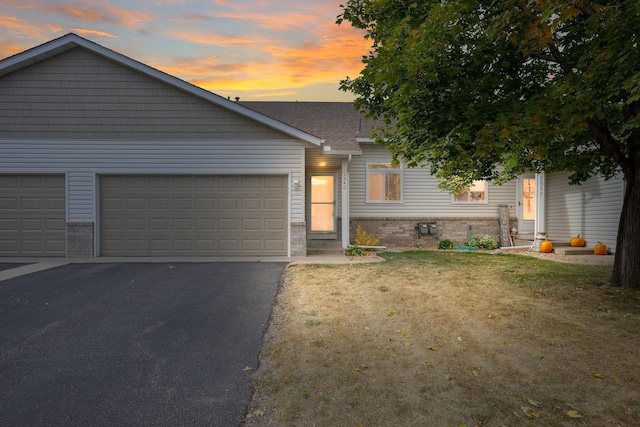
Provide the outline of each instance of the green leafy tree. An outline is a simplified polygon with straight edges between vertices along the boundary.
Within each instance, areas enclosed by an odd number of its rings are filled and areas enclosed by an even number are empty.
[[[365,31],[372,44],[370,54],[363,58],[364,67],[359,77],[342,80],[341,88],[356,94],[355,107],[371,117],[384,119],[389,126],[376,132],[375,140],[386,145],[396,161],[402,161],[411,166],[428,165],[445,190],[454,191],[470,184],[472,180],[488,179],[499,184],[513,179],[525,171],[570,172],[570,183],[577,184],[597,175],[609,178],[622,174],[627,183],[617,240],[616,257],[611,281],[612,285],[640,288],[640,1],[528,0],[348,0],[336,22],[348,21],[355,27]]]

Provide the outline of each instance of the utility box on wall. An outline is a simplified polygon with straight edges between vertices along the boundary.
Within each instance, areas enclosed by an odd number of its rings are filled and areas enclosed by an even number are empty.
[[[438,233],[437,232],[437,226],[435,222],[420,222],[422,223],[418,223],[417,227],[421,235],[434,234]]]

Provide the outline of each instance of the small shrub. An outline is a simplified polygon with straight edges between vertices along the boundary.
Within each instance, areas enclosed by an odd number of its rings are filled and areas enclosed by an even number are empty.
[[[350,256],[362,256],[367,255],[367,251],[364,249],[356,245],[350,245],[345,251],[345,255]]]
[[[496,237],[486,235],[482,236],[473,237],[469,243],[473,246],[479,249],[494,250],[500,246],[500,240]]]
[[[444,239],[446,240],[441,240],[438,244],[438,249],[445,250],[449,250],[454,248],[454,245],[452,241],[448,239]]]
[[[379,240],[376,234],[371,234],[364,230],[359,224],[356,230],[355,245],[366,246],[378,246]]]

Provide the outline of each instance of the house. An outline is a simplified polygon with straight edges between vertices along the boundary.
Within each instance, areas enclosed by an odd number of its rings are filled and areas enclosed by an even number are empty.
[[[370,140],[373,123],[354,111],[350,103],[233,102],[73,34],[69,34],[0,61],[0,256],[304,256],[313,240],[329,240],[345,248],[352,242],[357,225],[378,234],[383,245],[436,245],[437,239],[447,238],[461,244],[472,234],[500,234],[500,208],[510,223],[532,239],[535,231],[548,230],[552,241],[580,233],[590,242],[597,240],[614,246],[622,193],[622,180],[606,182],[596,180],[581,187],[568,187],[562,175],[527,175],[502,187],[479,181],[465,193],[454,196],[439,190],[428,169],[392,165],[388,153]]]

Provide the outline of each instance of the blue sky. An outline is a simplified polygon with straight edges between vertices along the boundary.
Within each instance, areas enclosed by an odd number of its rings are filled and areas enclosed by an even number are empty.
[[[361,57],[367,54],[369,45],[360,32],[343,23],[340,27],[334,23],[340,11],[340,0],[299,0],[295,1],[249,0],[126,0],[58,0],[42,1],[20,0],[0,0],[0,57],[4,58],[71,32],[223,96],[238,97],[245,100],[351,101],[352,95],[338,90],[339,81],[347,76],[356,77],[362,68]]]

